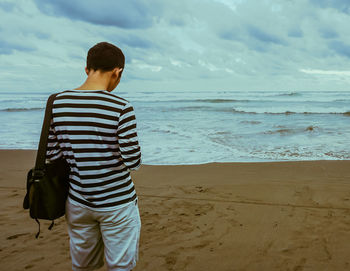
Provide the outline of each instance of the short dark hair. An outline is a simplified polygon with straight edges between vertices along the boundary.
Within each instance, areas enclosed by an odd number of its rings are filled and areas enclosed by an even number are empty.
[[[125,61],[125,57],[121,49],[114,45],[110,43],[106,42],[100,42],[95,45],[89,49],[87,56],[87,69],[90,70],[90,69],[97,70],[102,70],[103,72],[110,71],[117,67],[124,69]]]

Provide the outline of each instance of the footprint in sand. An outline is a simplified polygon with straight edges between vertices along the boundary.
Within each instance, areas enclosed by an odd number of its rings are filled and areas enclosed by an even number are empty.
[[[210,241],[204,240],[200,242],[201,243],[194,246],[192,247],[195,249],[200,249],[206,247],[210,244]]]
[[[226,209],[226,210],[236,212],[235,208],[232,206],[228,206]]]
[[[307,261],[306,258],[302,258],[299,263],[299,264],[294,267],[293,270],[294,271],[299,271],[303,270],[306,262]]]
[[[197,192],[204,193],[209,191],[209,189],[208,188],[204,188],[201,186],[197,186],[195,187],[197,191]]]
[[[313,199],[313,194],[314,194],[312,190],[309,186],[303,186],[301,187],[297,187],[295,190],[294,195],[298,200],[302,204],[309,204],[314,205],[318,203]]]
[[[176,263],[178,259],[178,257],[180,252],[178,251],[172,251],[170,252],[165,255],[165,259],[166,265],[168,270],[173,270],[173,268]]]
[[[18,238],[18,237],[27,235],[30,233],[22,233],[18,234],[12,235],[6,238],[8,240],[10,240]]]
[[[34,262],[38,262],[43,260],[46,258],[43,256],[38,258],[37,258],[31,261]]]

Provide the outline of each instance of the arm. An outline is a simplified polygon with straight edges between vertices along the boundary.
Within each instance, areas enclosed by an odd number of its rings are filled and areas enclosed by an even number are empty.
[[[53,125],[53,120],[51,117],[50,127],[49,132],[47,149],[46,154],[46,158],[47,162],[51,162],[61,157],[62,155],[62,153],[59,147],[59,145],[55,131]]]
[[[122,159],[126,167],[130,170],[136,170],[140,167],[141,163],[141,152],[139,144],[138,139],[136,128],[136,120],[133,107],[129,102],[124,107],[120,115],[119,119],[119,123],[117,131],[118,141]]]

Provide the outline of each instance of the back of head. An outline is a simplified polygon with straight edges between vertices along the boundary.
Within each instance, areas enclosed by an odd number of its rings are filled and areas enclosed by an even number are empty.
[[[103,72],[110,71],[117,67],[124,69],[125,61],[125,57],[121,49],[114,45],[110,43],[106,42],[100,42],[95,45],[89,49],[87,57],[87,69],[99,70]]]

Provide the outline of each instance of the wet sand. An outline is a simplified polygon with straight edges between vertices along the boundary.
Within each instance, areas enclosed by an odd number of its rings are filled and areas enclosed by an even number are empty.
[[[350,161],[300,161],[296,162],[240,163],[213,163],[201,165],[179,166],[153,166],[143,165],[138,171],[133,173],[133,178],[139,198],[139,205],[142,223],[140,251],[138,266],[133,270],[213,270],[217,271],[240,270],[350,270],[350,261],[348,256],[350,252]],[[34,164],[36,152],[29,150],[0,150],[1,171],[0,190],[1,199],[0,226],[1,243],[0,252],[1,270],[70,270],[69,241],[64,218],[57,220],[52,232],[48,230],[49,222],[42,222],[42,231],[39,239],[35,239],[37,224],[22,207],[27,172]]]

